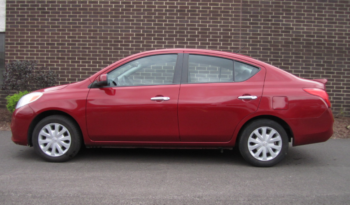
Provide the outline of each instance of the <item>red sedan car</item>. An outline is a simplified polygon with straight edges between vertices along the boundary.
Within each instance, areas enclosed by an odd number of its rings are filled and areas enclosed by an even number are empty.
[[[333,121],[330,102],[325,89],[326,79],[307,80],[295,76],[271,65],[243,55],[226,52],[192,49],[167,49],[144,52],[127,57],[103,69],[85,80],[76,83],[39,90],[22,97],[18,103],[12,119],[12,139],[16,144],[33,146],[39,155],[49,161],[65,161],[75,156],[82,146],[93,147],[172,147],[231,148],[237,145],[244,159],[255,166],[273,166],[282,160],[287,153],[290,141],[294,146],[326,141],[331,137]]]

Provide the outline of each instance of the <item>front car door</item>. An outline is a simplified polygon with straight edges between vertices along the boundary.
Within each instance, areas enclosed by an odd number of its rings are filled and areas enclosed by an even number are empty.
[[[220,56],[214,56],[199,54],[184,54],[184,60],[182,82],[180,89],[179,102],[179,128],[181,141],[194,142],[226,142],[231,139],[235,128],[242,119],[250,114],[255,112],[258,108],[262,94],[265,75],[265,70],[264,68]]]
[[[181,62],[183,54],[172,53],[168,54],[156,55],[143,57],[126,63],[107,73],[109,86],[98,88],[91,88],[87,98],[87,121],[88,133],[91,140],[96,141],[179,141],[177,107],[180,83]]]

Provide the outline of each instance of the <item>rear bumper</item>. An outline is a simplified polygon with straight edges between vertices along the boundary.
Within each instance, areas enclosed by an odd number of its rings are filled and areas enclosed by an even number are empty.
[[[34,118],[35,115],[33,110],[27,105],[24,106],[15,110],[12,116],[11,127],[12,137],[12,141],[17,144],[22,145],[28,145],[28,130],[30,126],[30,124]]]
[[[334,120],[332,112],[330,108],[319,117],[317,118],[292,119],[288,120],[288,124],[290,125],[293,132],[294,137],[293,146],[315,143],[327,141],[333,134],[333,124]]]

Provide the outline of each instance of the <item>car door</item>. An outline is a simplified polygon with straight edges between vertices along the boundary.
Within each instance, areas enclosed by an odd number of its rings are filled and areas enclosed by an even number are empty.
[[[96,141],[179,141],[177,106],[178,101],[181,64],[182,54],[163,54],[143,57],[126,63],[111,71],[107,75],[109,85],[101,88],[91,88],[87,98],[86,114],[88,131],[90,139]]]
[[[242,62],[232,60],[224,57],[195,54],[184,54],[184,60],[182,82],[180,90],[178,110],[179,114],[179,128],[181,141],[196,142],[225,142],[231,139],[235,128],[242,119],[257,110],[262,94],[265,75],[265,68],[259,67]]]

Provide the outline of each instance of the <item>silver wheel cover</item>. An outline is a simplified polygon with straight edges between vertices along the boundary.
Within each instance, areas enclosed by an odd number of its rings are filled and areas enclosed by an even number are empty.
[[[260,127],[254,130],[250,135],[248,139],[248,148],[251,155],[256,159],[262,161],[268,161],[272,160],[277,157],[280,152],[282,148],[282,139],[279,133],[274,129],[273,128],[264,126],[265,127]]]
[[[70,146],[71,146],[71,136],[67,128],[61,124],[57,123],[52,123],[45,125],[40,131],[38,137],[38,143],[42,151],[47,155],[53,157],[58,157],[63,155],[68,151]]]

